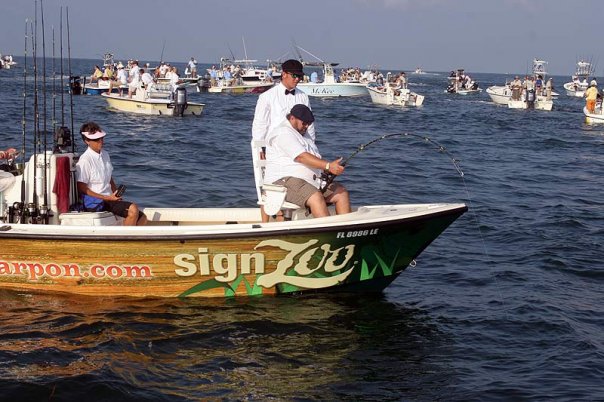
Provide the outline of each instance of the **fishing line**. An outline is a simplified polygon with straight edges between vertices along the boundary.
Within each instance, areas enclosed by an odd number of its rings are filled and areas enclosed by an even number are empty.
[[[433,145],[438,152],[447,156],[452,162],[454,167],[461,179],[466,196],[468,207],[472,214],[474,221],[479,233],[483,249],[487,261],[491,261],[491,257],[488,251],[486,244],[485,237],[480,227],[480,222],[472,202],[472,198],[465,180],[465,175],[460,165],[460,161],[450,154],[444,146],[431,138],[411,133],[394,133],[380,136],[364,144],[359,145],[356,150],[352,152],[349,156],[340,162],[341,166],[346,166],[351,160],[366,149],[387,139],[400,138],[414,138],[422,140],[423,143]],[[334,181],[335,175],[328,173],[322,173],[321,178],[322,181],[321,192],[325,192],[326,188]],[[505,317],[509,318],[501,287],[496,275],[493,275],[501,305],[504,306]]]
[[[448,152],[444,146],[428,137],[410,133],[396,133],[392,134],[388,134],[380,136],[364,144],[359,145],[358,148],[347,157],[340,162],[340,166],[346,166],[349,161],[368,148],[384,140],[394,138],[402,138],[411,137],[420,139],[425,142],[435,146],[437,151],[444,154],[449,157],[459,175],[463,178],[464,174],[459,163],[460,161],[456,159]],[[321,176],[322,181],[321,192],[325,192],[326,188],[332,183],[335,178],[334,174],[324,172]]]

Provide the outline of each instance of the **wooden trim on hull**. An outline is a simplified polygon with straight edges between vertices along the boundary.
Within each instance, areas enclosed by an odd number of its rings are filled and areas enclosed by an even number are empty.
[[[246,236],[182,238],[178,236],[150,239],[143,236],[137,239],[115,238],[9,238],[6,231],[0,235],[0,287],[39,292],[57,292],[96,296],[170,297],[222,297],[288,294],[323,291],[340,291],[373,292],[381,290],[393,280],[435,239],[466,210],[465,206],[451,210],[388,222],[370,221],[358,224],[303,229],[267,231]]]

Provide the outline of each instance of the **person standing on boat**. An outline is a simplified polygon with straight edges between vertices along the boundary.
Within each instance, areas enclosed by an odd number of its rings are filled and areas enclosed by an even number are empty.
[[[516,101],[521,99],[522,88],[523,86],[521,81],[519,78],[519,76],[515,76],[514,80],[510,83],[510,86],[512,90],[512,100],[516,100]]]
[[[134,92],[135,93],[140,84],[140,69],[138,65],[138,60],[131,61],[131,66],[129,72],[129,79],[128,77],[129,85],[128,83],[129,88],[128,95],[131,99]]]
[[[128,84],[128,75],[124,68],[123,64],[120,62],[117,67],[116,80],[111,80],[110,85],[109,94],[111,94],[114,86],[118,85],[119,91],[119,96],[122,97],[123,95],[123,90]]]
[[[586,99],[586,108],[588,112],[588,113],[593,114],[595,111],[595,107],[597,98],[599,94],[597,87],[597,83],[594,79],[590,83],[590,87],[585,91],[584,96]]]
[[[310,108],[310,104],[308,96],[296,86],[304,78],[303,64],[297,60],[291,59],[282,63],[281,82],[260,95],[256,105],[254,119],[252,125],[252,140],[265,140],[268,133],[283,121],[294,105],[299,104],[303,104]],[[313,123],[307,129],[308,135],[315,141],[315,128]]]
[[[546,83],[545,86],[546,101],[550,101],[552,98],[553,82],[552,78],[549,78]]]
[[[300,61],[293,59],[289,59],[282,63],[281,68],[282,72],[280,82],[260,95],[257,102],[252,127],[252,141],[265,140],[267,135],[271,131],[286,119],[286,115],[290,112],[293,106],[297,104],[302,104],[310,108],[310,104],[308,96],[301,90],[297,86],[304,76],[303,66]],[[315,141],[315,128],[313,123],[306,130],[307,135]],[[263,222],[268,221],[268,217],[265,213],[262,207],[261,212]],[[262,151],[260,156],[263,160],[266,154]]]
[[[195,57],[191,57],[190,61],[188,63],[189,70],[191,78],[196,78],[197,76],[197,61],[193,58]]]
[[[266,167],[264,179],[265,184],[272,184],[281,185],[287,188],[285,201],[298,205],[308,207],[314,217],[320,217],[329,216],[327,204],[335,204],[336,214],[343,214],[351,212],[349,193],[343,185],[332,181],[324,191],[320,190],[322,171],[335,175],[341,175],[345,169],[341,164],[342,157],[331,161],[322,159],[314,140],[308,133],[307,129],[315,120],[312,111],[305,105],[296,103],[281,123],[269,132],[266,138]]]
[[[105,133],[97,123],[88,122],[83,124],[80,130],[82,138],[88,147],[80,157],[76,165],[77,189],[82,198],[83,204],[86,211],[109,211],[118,216],[124,217],[124,226],[146,225],[148,219],[135,203],[125,201],[117,194],[117,187],[112,176],[113,169],[109,155],[103,148]]]

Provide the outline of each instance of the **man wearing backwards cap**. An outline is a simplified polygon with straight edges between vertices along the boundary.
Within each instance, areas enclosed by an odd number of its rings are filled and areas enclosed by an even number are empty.
[[[257,102],[252,128],[252,140],[264,140],[267,134],[284,120],[287,113],[289,113],[292,107],[297,104],[303,104],[310,108],[308,96],[296,86],[304,77],[303,65],[297,60],[291,59],[282,63],[281,82],[269,90],[260,95]],[[315,129],[313,124],[307,130],[309,136],[314,140],[315,138]]]
[[[116,186],[112,176],[113,169],[108,153],[102,149],[105,135],[99,125],[93,122],[88,122],[82,125],[80,132],[84,141],[88,146],[87,150],[81,155],[76,165],[77,189],[83,200],[84,206],[87,211],[108,211],[125,218],[124,225],[130,226],[147,224],[147,217],[141,212],[136,204],[122,200],[121,196],[116,195]]]
[[[295,104],[286,116],[286,120],[283,121],[267,135],[265,183],[279,184],[287,187],[286,201],[297,205],[309,207],[314,217],[330,216],[326,204],[335,204],[336,214],[342,214],[351,212],[349,196],[348,192],[344,186],[332,181],[323,194],[319,189],[321,173],[325,171],[338,176],[344,172],[344,168],[340,163],[342,158],[331,161],[322,159],[314,140],[308,133],[307,129],[315,120],[312,111],[304,104]]]

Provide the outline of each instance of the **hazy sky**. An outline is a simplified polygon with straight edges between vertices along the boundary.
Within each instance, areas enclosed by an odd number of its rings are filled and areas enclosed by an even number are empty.
[[[591,59],[596,65],[596,75],[604,76],[604,0],[309,0],[303,1],[247,0],[208,1],[198,0],[43,0],[47,56],[52,52],[52,29],[54,25],[57,47],[59,39],[59,8],[69,7],[72,58],[97,58],[107,51],[114,53],[117,60],[134,59],[158,61],[165,43],[163,60],[183,63],[193,56],[201,63],[215,63],[223,56],[231,56],[229,47],[237,58],[244,58],[242,36],[245,40],[248,57],[264,61],[294,55],[292,41],[324,60],[364,68],[374,64],[383,69],[411,70],[419,66],[428,71],[447,71],[461,67],[471,72],[524,73],[534,57],[549,61],[549,74],[571,75],[579,58]],[[25,19],[34,17],[34,0],[0,0],[0,53],[23,56]],[[41,16],[38,12],[38,28],[41,33]],[[67,26],[64,18],[63,32],[66,39]],[[41,54],[41,38],[38,43],[38,54]],[[305,59],[313,59],[304,53]]]

